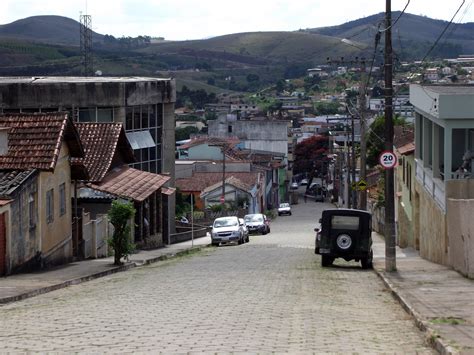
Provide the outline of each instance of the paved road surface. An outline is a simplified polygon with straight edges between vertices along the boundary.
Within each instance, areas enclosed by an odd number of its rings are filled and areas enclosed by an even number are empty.
[[[271,233],[265,236],[251,236],[251,242],[241,246],[228,246],[206,249],[194,255],[118,274],[0,307],[0,351],[11,352],[153,352],[174,353],[213,352],[268,353],[272,352],[307,353],[433,353],[412,321],[385,289],[373,271],[361,270],[358,264],[336,261],[335,267],[322,269],[313,249],[313,229],[324,204],[309,202],[293,206],[293,216],[278,217],[271,225]]]

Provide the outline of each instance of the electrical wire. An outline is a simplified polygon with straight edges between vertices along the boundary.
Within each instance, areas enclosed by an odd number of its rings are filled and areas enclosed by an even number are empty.
[[[396,20],[388,27],[382,30],[380,30],[381,33],[385,32],[390,29],[394,27],[397,22],[398,22],[405,12],[407,8],[410,3],[411,0],[408,0],[404,8]]]
[[[436,46],[444,34],[448,29],[453,22],[454,19],[463,6],[466,0],[462,0],[462,2],[451,19],[440,34],[434,43],[428,51],[423,58],[421,62],[421,66],[425,61],[426,59],[432,51]]]

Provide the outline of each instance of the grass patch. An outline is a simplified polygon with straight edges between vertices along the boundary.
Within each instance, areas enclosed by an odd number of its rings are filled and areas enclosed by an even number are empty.
[[[457,325],[466,323],[466,320],[462,319],[463,318],[451,317],[442,317],[438,318],[434,318],[429,321],[433,324],[438,324]]]

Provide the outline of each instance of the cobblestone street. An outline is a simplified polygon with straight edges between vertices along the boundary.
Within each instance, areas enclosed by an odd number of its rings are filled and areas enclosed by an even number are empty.
[[[2,352],[144,352],[183,353],[204,352],[267,353],[271,352],[308,353],[433,353],[425,343],[423,335],[393,298],[373,271],[361,270],[359,264],[336,261],[334,267],[321,269],[320,257],[314,254],[314,227],[324,204],[310,202],[293,206],[293,216],[278,218],[271,223],[271,234],[252,236],[249,244],[206,249],[195,254],[114,275],[0,307],[0,341]]]

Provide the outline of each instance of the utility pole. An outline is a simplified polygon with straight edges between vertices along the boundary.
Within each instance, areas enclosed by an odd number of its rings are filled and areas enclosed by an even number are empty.
[[[386,0],[385,43],[385,136],[385,150],[393,152],[393,113],[392,102],[393,98],[392,73],[393,68],[391,22],[391,0]],[[395,212],[394,203],[394,169],[385,169],[385,227],[384,231],[385,237],[385,267],[387,272],[392,272],[396,271],[396,249],[395,220],[394,216]]]
[[[366,136],[367,132],[367,126],[365,113],[366,107],[366,93],[367,89],[366,82],[366,68],[365,61],[361,61],[361,83],[359,93],[359,105],[360,127],[360,181],[366,182],[367,180],[366,164],[367,146]],[[367,210],[367,191],[361,191],[359,199],[359,208],[362,210]]]
[[[225,168],[226,150],[226,146],[224,143],[221,148],[222,150],[223,159],[222,164],[222,189],[221,204],[224,205],[225,203]]]
[[[355,116],[351,115],[351,139],[352,143],[351,150],[351,168],[352,174],[352,192],[351,207],[355,209],[357,208],[357,199],[356,178],[356,161],[355,140],[355,134],[354,117]]]

